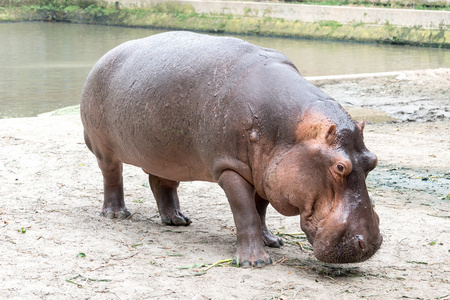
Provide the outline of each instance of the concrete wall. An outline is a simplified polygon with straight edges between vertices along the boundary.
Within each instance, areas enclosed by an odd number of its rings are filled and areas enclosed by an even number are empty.
[[[450,0],[349,0],[346,2],[351,3],[359,3],[363,2],[366,3],[379,4],[395,6],[406,6],[404,5],[411,6],[419,5],[440,6],[449,6],[450,4]],[[311,2],[320,2],[324,0],[322,0],[308,0]],[[285,3],[286,2],[290,2],[295,0],[284,0]],[[276,0],[272,2],[280,2]]]
[[[290,21],[315,22],[332,20],[344,24],[358,24],[363,23],[367,25],[392,25],[400,27],[417,27],[429,29],[436,29],[450,27],[450,11],[430,11],[407,9],[390,9],[358,7],[310,5],[277,3],[244,2],[232,1],[212,1],[190,0],[175,0],[175,2],[191,5],[197,13],[203,14],[230,14],[238,16],[283,18]],[[147,7],[158,3],[170,1],[154,0],[106,0],[112,3],[118,2],[125,7]]]

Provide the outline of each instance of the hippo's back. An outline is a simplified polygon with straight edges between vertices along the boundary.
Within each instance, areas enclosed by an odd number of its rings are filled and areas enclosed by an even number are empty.
[[[151,112],[170,106],[177,105],[183,106],[183,112],[190,114],[198,111],[198,105],[203,106],[213,101],[223,104],[223,99],[227,94],[251,68],[255,63],[272,57],[279,60],[288,60],[284,55],[277,51],[259,47],[239,39],[226,37],[215,37],[188,32],[167,32],[140,39],[127,42],[111,50],[100,59],[90,73],[83,90],[81,105],[83,120],[95,122],[90,115],[94,113],[88,107],[103,110],[102,120],[113,122],[117,116],[111,109],[121,106],[140,114]],[[135,111],[132,107],[139,107]]]
[[[172,167],[181,173],[198,174],[202,175],[189,175],[187,179],[214,180],[210,173],[211,163],[211,152],[218,156],[236,156],[228,147],[235,148],[225,135],[234,134],[224,130],[231,109],[236,116],[244,112],[250,114],[247,103],[233,101],[233,94],[236,87],[260,61],[281,61],[293,65],[284,55],[277,51],[256,46],[237,38],[214,37],[187,32],[169,32],[125,43],[113,49],[102,57],[90,73],[83,90],[81,105],[81,114],[86,137],[93,142],[99,141],[114,151],[122,161],[139,166],[152,173],[161,175],[162,170]]]

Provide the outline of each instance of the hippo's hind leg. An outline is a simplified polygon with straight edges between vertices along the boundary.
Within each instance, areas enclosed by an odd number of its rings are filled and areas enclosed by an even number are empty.
[[[186,226],[190,224],[191,220],[180,211],[179,198],[178,200],[177,189],[179,185],[179,182],[165,179],[149,174],[149,181],[151,189],[156,200],[161,219],[163,223],[170,225],[182,226]]]
[[[261,224],[262,238],[265,245],[271,247],[278,248],[284,244],[282,239],[272,234],[268,229],[266,225],[265,216],[266,218],[266,212],[269,202],[269,201],[260,197],[258,193],[255,193],[255,198],[256,208],[260,217],[261,220]]]
[[[95,155],[103,176],[104,186],[104,201],[102,211],[99,213],[109,219],[125,219],[132,214],[127,209],[124,202],[123,177],[122,178],[123,163],[120,161],[115,153],[107,147],[100,144],[93,144],[85,133],[85,140],[88,147]]]

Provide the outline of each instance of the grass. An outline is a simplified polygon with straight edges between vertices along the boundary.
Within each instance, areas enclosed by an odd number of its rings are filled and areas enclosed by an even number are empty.
[[[294,233],[287,233],[283,231],[286,230],[282,227],[277,230],[274,234],[275,235],[283,238],[284,242],[288,244],[299,246],[301,250],[305,250],[313,251],[313,247],[312,249],[307,241],[306,235],[302,232]]]
[[[329,20],[331,21],[320,21],[318,22],[320,27],[330,27],[333,31],[337,29],[342,26],[343,26],[343,24],[336,21],[335,21]]]
[[[80,283],[73,281],[77,279],[84,283],[89,282],[87,281],[94,282],[109,282],[112,280],[106,279],[97,279],[85,277],[80,274],[78,274],[74,276],[66,279],[65,281],[69,283],[74,284],[81,288],[85,286],[84,285]]]
[[[186,277],[199,276],[207,274],[207,271],[215,267],[225,266],[226,265],[230,265],[232,261],[232,259],[225,259],[218,261],[210,265],[204,264],[204,263],[187,266],[177,267],[174,269],[169,270],[169,271],[178,270],[187,270],[190,272],[187,274],[174,275],[170,277],[175,277],[179,278]]]
[[[145,198],[139,197],[141,198],[137,198],[132,201],[135,203],[141,203],[145,202]]]
[[[361,22],[357,23],[354,23],[353,26],[352,24],[353,28],[360,27],[361,25],[361,27],[365,26],[365,23]]]

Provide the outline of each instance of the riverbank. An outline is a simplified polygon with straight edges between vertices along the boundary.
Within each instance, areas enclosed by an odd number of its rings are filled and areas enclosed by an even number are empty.
[[[438,16],[430,17],[437,23],[429,28],[424,25],[401,25],[400,23],[414,18],[406,13],[404,21],[394,22],[389,17],[380,23],[365,23],[365,19],[375,10],[369,9],[359,12],[360,18],[348,23],[336,20],[338,14],[328,14],[320,20],[320,15],[325,14],[319,12],[316,17],[318,21],[295,19],[296,13],[292,14],[294,18],[283,18],[279,16],[288,13],[289,9],[280,15],[269,3],[240,2],[241,8],[239,12],[222,8],[223,4],[217,8],[217,1],[213,1],[210,5],[205,7],[203,1],[201,7],[193,2],[186,1],[176,2],[149,2],[145,5],[132,5],[133,2],[102,2],[94,0],[86,1],[67,1],[53,0],[43,3],[36,0],[36,4],[32,4],[34,0],[27,1],[28,5],[12,6],[10,2],[3,0],[0,10],[0,21],[54,21],[80,23],[123,26],[145,27],[210,32],[303,38],[401,44],[450,48],[449,11],[440,11]],[[253,5],[265,5],[267,8],[249,8]],[[232,2],[224,2],[230,7],[237,6]],[[307,4],[303,9],[315,7]],[[375,20],[380,17],[375,16],[369,20]],[[410,9],[412,15],[417,12]],[[295,3],[290,6],[296,7]]]
[[[241,269],[224,264],[208,269],[214,263],[231,257],[235,250],[235,232],[233,218],[224,194],[217,184],[198,182],[182,183],[179,190],[182,210],[194,221],[189,227],[178,228],[162,226],[144,173],[138,168],[126,165],[124,171],[126,205],[134,215],[128,220],[108,220],[98,216],[102,203],[102,178],[94,157],[84,144],[80,118],[76,111],[74,115],[0,119],[0,196],[2,203],[0,210],[0,298],[9,299],[39,298],[140,299],[154,298],[165,299],[373,299],[396,298],[449,299],[450,273],[450,233],[449,229],[450,215],[450,119],[431,119],[427,122],[407,122],[367,123],[364,134],[367,147],[379,156],[379,166],[367,176],[368,190],[375,200],[384,242],[378,253],[370,260],[361,264],[343,265],[324,264],[316,260],[304,235],[300,233],[298,217],[284,217],[269,207],[267,226],[286,241],[281,249],[266,249],[276,263],[263,269]],[[443,69],[350,78],[316,78],[312,81],[349,108],[382,109],[388,100],[399,106],[404,103],[427,101],[428,105],[448,109],[450,70]],[[367,111],[359,117],[371,117],[374,113]]]

